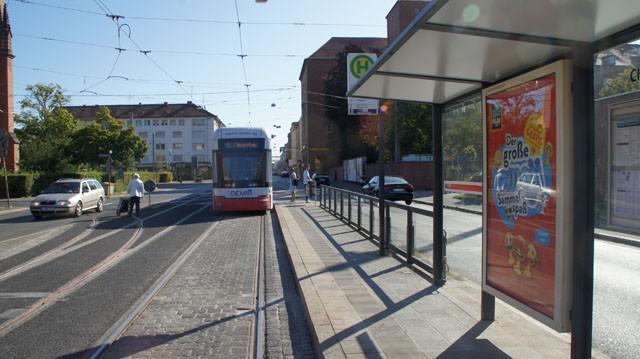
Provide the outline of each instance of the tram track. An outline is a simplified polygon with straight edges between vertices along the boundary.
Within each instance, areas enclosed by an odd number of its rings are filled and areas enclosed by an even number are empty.
[[[256,233],[255,237],[234,237],[213,235],[214,231],[221,233],[229,233],[229,221],[237,223],[238,217],[226,213],[215,216],[213,221],[181,255],[167,269],[141,298],[101,339],[95,351],[90,354],[90,358],[115,358],[135,354],[126,350],[132,346],[139,347],[145,344],[133,344],[132,338],[176,337],[176,342],[186,333],[195,336],[193,340],[199,343],[207,340],[206,331],[219,325],[250,319],[251,323],[246,342],[248,358],[263,358],[266,346],[265,321],[266,278],[265,273],[265,240],[268,233],[265,215],[245,217],[240,218],[243,227],[250,233]],[[217,283],[225,281],[225,270],[204,273],[215,275],[204,281],[204,287],[198,287],[197,291],[208,293],[206,302],[199,302],[197,298],[177,290],[186,278],[194,278],[193,268],[204,258],[208,259],[207,248],[226,246],[233,241],[250,241],[254,239],[251,264],[253,271],[245,264],[234,269],[235,273],[253,272],[251,290],[251,306],[242,304],[242,298],[248,298],[248,293],[244,293],[238,288],[237,294],[229,296],[233,291],[219,291],[220,287],[216,285],[212,287],[205,283]],[[199,317],[193,311],[187,318],[173,317],[169,313],[178,313],[186,307],[201,309],[203,315],[211,311],[217,312],[222,308],[230,308],[220,319],[207,322],[195,321],[199,324],[188,324],[190,316]],[[164,330],[162,325],[151,331],[139,331],[150,321],[154,321],[152,313],[165,312],[168,331]],[[224,346],[230,342],[220,343],[221,347],[216,347],[213,342],[216,353],[225,353],[229,349]],[[184,332],[176,331],[176,320],[184,324],[180,326]],[[177,351],[167,348],[172,357]],[[233,326],[227,330],[239,332]],[[242,244],[240,248],[250,249]],[[230,259],[230,263],[240,264]],[[161,298],[154,303],[156,296]],[[166,303],[173,303],[167,308]],[[168,357],[156,352],[161,357]]]
[[[201,200],[199,196],[154,214],[142,220],[138,218],[133,222],[85,242],[76,244],[79,240],[86,238],[86,234],[79,239],[75,238],[56,248],[32,260],[29,265],[23,265],[15,267],[3,273],[0,282],[21,273],[95,242],[114,235],[130,227],[137,227],[133,234],[129,237],[127,241],[107,257],[37,301],[20,314],[0,324],[0,338],[17,327],[27,322],[58,301],[71,294],[77,289],[99,276],[106,271],[142,249],[168,233],[178,225],[205,209],[210,208],[210,204],[200,205],[200,208],[181,218],[177,221],[134,247],[133,245],[141,237],[144,221],[176,209],[180,206]]]

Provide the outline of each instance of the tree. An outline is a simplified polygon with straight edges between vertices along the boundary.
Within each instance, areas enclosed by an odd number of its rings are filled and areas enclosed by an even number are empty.
[[[598,97],[607,97],[625,93],[638,90],[640,89],[640,81],[631,81],[631,74],[635,67],[628,67],[616,77],[607,82],[605,86],[599,91]]]
[[[336,152],[337,158],[352,158],[366,156],[370,160],[378,157],[371,154],[375,152],[375,148],[369,143],[362,140],[361,133],[362,126],[367,127],[378,116],[350,116],[348,113],[348,104],[345,94],[347,90],[347,57],[349,53],[363,53],[364,51],[356,45],[349,44],[335,56],[336,64],[326,78],[324,83],[325,105],[325,113],[330,123],[336,131],[333,130],[332,147]],[[381,50],[376,50],[375,52],[379,54]]]
[[[48,85],[38,84],[27,86],[28,95],[20,102],[23,111],[15,116],[15,121],[18,125],[15,130],[16,134],[20,141],[20,167],[27,171],[42,171],[53,172],[74,170],[75,168],[69,157],[69,149],[72,143],[71,135],[79,128],[79,124],[69,112],[60,107],[69,102],[68,98],[63,94],[60,85]]]
[[[37,84],[35,85],[29,85],[25,88],[28,94],[24,99],[20,101],[21,109],[31,115],[25,115],[27,120],[34,120],[45,122],[52,111],[69,103],[69,98],[63,94],[63,91],[60,85],[56,84]]]
[[[432,154],[432,109],[429,104],[404,102],[397,104],[395,117],[398,122],[398,134],[400,138],[400,142],[401,154]],[[388,144],[388,148],[393,148],[393,137],[395,134],[392,127],[387,134],[389,139]]]
[[[100,154],[106,154],[112,152],[111,158],[114,162],[115,167],[126,168],[132,166],[143,159],[148,149],[148,144],[140,136],[136,135],[133,128],[126,128],[123,122],[119,121],[112,117],[107,107],[101,107],[93,123],[82,128],[74,133],[73,137],[75,145],[72,152],[72,157],[76,163],[82,163],[90,167],[98,167],[105,164],[105,159],[100,157]]]
[[[448,180],[464,180],[475,171],[479,171],[477,167],[481,165],[482,160],[481,158],[483,149],[482,120],[482,106],[480,97],[474,98],[474,100],[452,107],[443,114],[443,154],[445,162],[445,178]]]

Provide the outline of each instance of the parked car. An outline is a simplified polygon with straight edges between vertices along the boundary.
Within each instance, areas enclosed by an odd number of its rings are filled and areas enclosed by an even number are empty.
[[[105,193],[104,188],[96,179],[59,179],[44,190],[42,194],[33,199],[30,204],[30,209],[31,213],[36,219],[40,219],[44,216],[67,215],[71,215],[78,217],[82,215],[83,211],[94,209],[98,212],[102,212],[104,203]]]
[[[289,175],[288,171],[286,170],[284,170],[280,172],[280,176],[283,177],[288,177]]]
[[[411,204],[414,197],[413,189],[414,190],[413,186],[402,177],[386,176],[385,175],[384,180],[385,199],[393,201],[404,200],[406,204]],[[379,193],[379,176],[373,176],[362,188],[362,193],[376,197]]]
[[[330,178],[328,175],[320,174],[315,174],[313,178],[316,182],[317,186],[320,187],[321,185],[325,185],[329,186],[330,184]]]

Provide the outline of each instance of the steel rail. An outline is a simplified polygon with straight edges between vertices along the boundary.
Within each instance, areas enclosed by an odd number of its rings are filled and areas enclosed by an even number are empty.
[[[31,305],[31,307],[17,316],[1,324],[0,325],[0,336],[5,335],[12,330],[28,321],[36,316],[41,312],[55,303],[59,299],[64,297],[72,293],[83,285],[96,278],[106,271],[170,231],[178,225],[195,215],[210,205],[204,205],[198,210],[194,211],[187,216],[182,218],[174,224],[166,228],[139,245],[130,249],[130,245],[136,241],[142,232],[142,220],[136,219],[139,227],[131,238],[121,247],[106,258],[83,273],[69,281],[61,287],[54,290],[51,294]]]

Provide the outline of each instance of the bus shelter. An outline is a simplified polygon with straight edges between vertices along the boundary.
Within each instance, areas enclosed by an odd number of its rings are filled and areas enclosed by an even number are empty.
[[[432,0],[398,38],[392,43],[354,87],[348,91],[348,96],[389,100],[424,102],[433,105],[434,170],[434,252],[444,257],[443,214],[442,116],[444,111],[473,95],[482,94],[484,146],[483,167],[483,255],[482,320],[493,320],[496,296],[558,331],[571,331],[573,358],[590,357],[592,336],[594,234],[594,154],[595,150],[594,97],[594,55],[602,50],[640,38],[640,2],[633,0],[590,1],[576,0],[548,1],[493,0],[487,1],[457,0]],[[444,284],[443,261],[434,260],[434,281]],[[530,112],[518,119],[512,104],[526,100]]]

